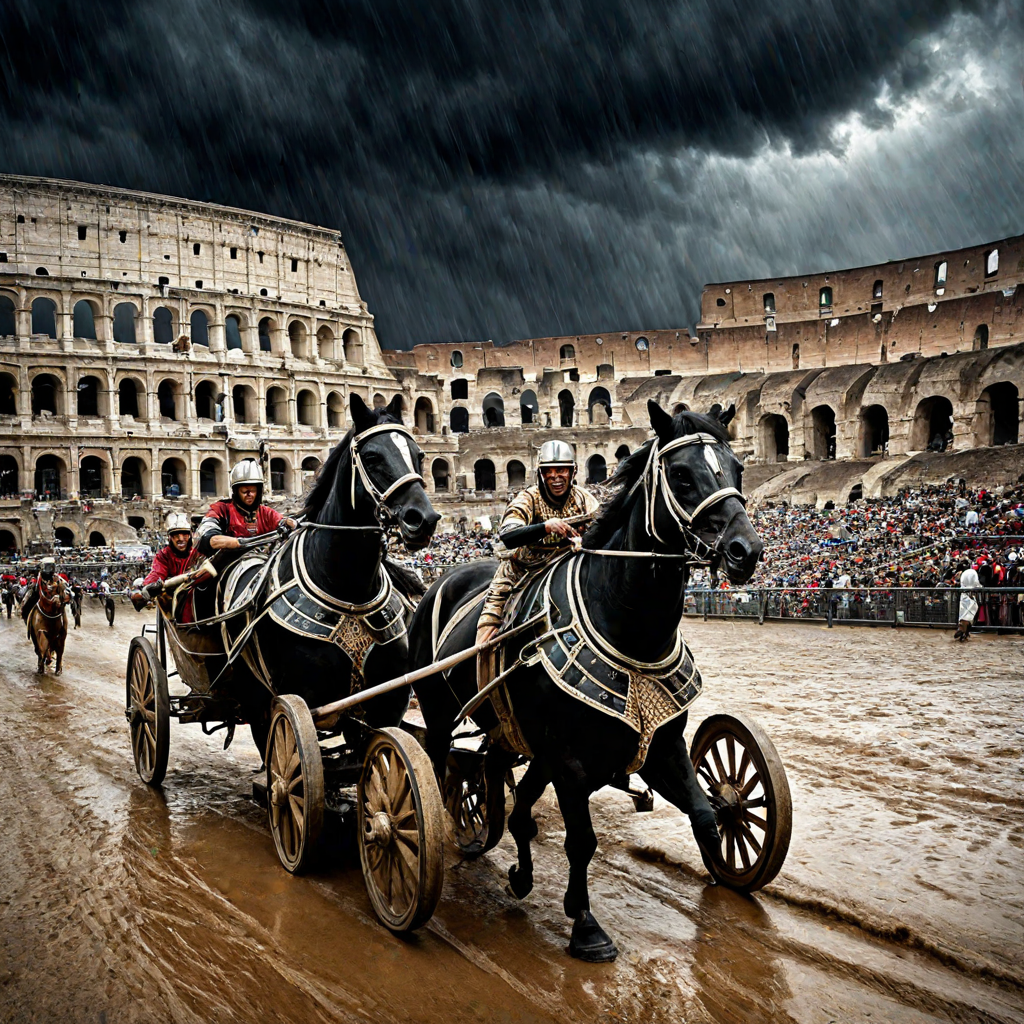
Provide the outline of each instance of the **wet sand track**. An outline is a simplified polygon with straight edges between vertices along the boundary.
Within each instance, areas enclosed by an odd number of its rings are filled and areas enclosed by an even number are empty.
[[[560,908],[565,878],[562,822],[550,790],[540,804],[534,893],[521,905],[504,893],[505,871],[514,858],[509,840],[483,859],[450,863],[436,918],[411,939],[392,937],[372,916],[349,831],[335,827],[325,838],[319,869],[295,879],[279,868],[261,809],[248,799],[258,756],[243,728],[227,753],[220,737],[172,722],[170,767],[162,792],[149,791],[135,776],[122,709],[127,645],[144,620],[122,606],[114,630],[91,608],[69,640],[63,677],[38,677],[20,619],[0,623],[0,1021],[15,1021],[683,1021],[1024,1020],[1024,846],[1022,742],[1024,640],[989,636],[955,647],[946,633],[687,622],[687,636],[706,681],[690,724],[720,709],[751,713],[773,738],[787,766],[794,799],[794,838],[783,873],[753,900],[708,885],[685,820],[659,799],[652,814],[636,814],[625,795],[606,790],[593,799],[600,846],[591,870],[593,909],[622,952],[614,965],[580,965],[564,953],[570,927]]]

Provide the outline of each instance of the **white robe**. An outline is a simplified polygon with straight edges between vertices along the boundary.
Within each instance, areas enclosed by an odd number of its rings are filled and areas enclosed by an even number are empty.
[[[967,569],[961,574],[960,581],[961,594],[958,620],[973,622],[979,608],[979,604],[971,594],[971,590],[977,589],[981,586],[979,576],[973,567]]]

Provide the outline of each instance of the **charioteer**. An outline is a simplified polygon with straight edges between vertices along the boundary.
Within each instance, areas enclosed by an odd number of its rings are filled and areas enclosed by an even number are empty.
[[[172,512],[167,516],[166,527],[168,542],[155,556],[150,571],[146,577],[135,581],[130,598],[137,611],[142,609],[149,600],[161,591],[165,580],[181,575],[185,573],[193,556],[192,531],[188,515],[180,512]]]
[[[36,579],[27,587],[23,600],[21,611],[23,619],[27,623],[32,610],[38,602],[41,587],[45,587],[48,592],[55,590],[59,594],[61,607],[70,600],[70,593],[64,578],[56,573],[56,563],[53,557],[44,557],[40,563],[40,569]]]

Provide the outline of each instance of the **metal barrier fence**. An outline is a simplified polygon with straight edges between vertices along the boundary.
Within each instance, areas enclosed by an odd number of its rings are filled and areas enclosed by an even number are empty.
[[[829,625],[875,625],[937,627],[956,627],[961,593],[958,588],[868,588],[852,589],[785,588],[767,589],[692,590],[686,595],[684,615],[693,617],[754,619],[759,622],[796,620],[825,622]],[[982,630],[1024,632],[1024,588],[991,588],[974,592],[980,606],[973,628]]]

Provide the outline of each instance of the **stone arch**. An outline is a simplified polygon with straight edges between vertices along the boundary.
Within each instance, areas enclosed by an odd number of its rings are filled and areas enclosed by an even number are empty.
[[[450,467],[448,461],[442,458],[435,458],[431,465],[431,475],[435,492],[447,492],[449,488]]]
[[[464,407],[459,406],[451,409],[450,414],[450,429],[452,433],[468,433],[469,429],[469,415],[468,410]]]
[[[275,385],[268,388],[266,394],[266,421],[268,425],[275,425],[282,426],[288,424],[288,395],[284,388]]]
[[[1016,385],[1008,381],[1000,381],[989,385],[983,390],[977,402],[975,416],[975,443],[980,446],[987,446],[1019,443],[1019,425],[1020,409],[1019,392]]]
[[[336,359],[335,352],[335,336],[333,331],[329,325],[325,324],[319,327],[317,331],[317,343],[318,353],[321,358],[332,361]]]
[[[592,389],[588,398],[588,417],[591,424],[600,425],[606,425],[611,422],[612,410],[611,397],[606,388],[598,386]]]
[[[62,457],[52,453],[45,453],[36,458],[34,486],[37,497],[52,500],[60,500],[67,490],[67,465]]]
[[[257,396],[253,387],[247,384],[235,384],[232,390],[232,400],[233,416],[236,423],[243,424],[256,424],[258,420]]]
[[[988,325],[983,323],[977,326],[973,336],[972,349],[976,351],[988,350],[989,340],[989,329]]]
[[[270,490],[275,493],[292,493],[292,468],[289,460],[283,456],[275,456],[270,461]]]
[[[11,552],[19,550],[20,546],[16,534],[10,529],[0,529],[0,551]]]
[[[414,425],[417,432],[423,434],[433,434],[435,430],[435,420],[433,404],[429,398],[422,396],[416,400],[414,408]]]
[[[353,328],[348,328],[343,332],[342,341],[345,361],[354,365],[362,365],[364,361],[364,346],[359,332]]]
[[[342,393],[335,391],[331,391],[327,397],[327,411],[328,427],[334,429],[344,429],[346,425],[346,415],[345,402]]]
[[[526,468],[523,462],[517,459],[513,459],[506,465],[506,471],[509,489],[517,490],[526,487]]]
[[[677,415],[682,412],[689,411],[689,407],[686,403],[678,402],[672,408],[671,412],[672,416]]]
[[[154,344],[173,344],[177,335],[177,316],[175,311],[165,306],[160,306],[155,309],[152,316],[153,336]]]
[[[193,345],[200,345],[209,347],[209,318],[207,312],[202,309],[194,309],[190,316],[190,337]]]
[[[120,469],[120,485],[122,498],[129,500],[134,497],[144,497],[146,492],[145,482],[149,470],[145,461],[138,456],[128,456],[123,459]]]
[[[305,324],[300,320],[295,319],[290,322],[287,329],[289,340],[291,355],[298,359],[309,359],[308,340],[308,333]]]
[[[0,372],[0,416],[18,416],[17,406],[18,384],[17,378],[9,372]]]
[[[166,498],[171,498],[188,495],[188,469],[184,460],[176,456],[165,458],[161,466],[161,493]],[[177,495],[173,492],[177,486]]]
[[[31,383],[31,405],[33,418],[40,417],[44,418],[48,416],[55,417],[64,415],[64,390],[63,385],[59,378],[53,374],[43,372],[33,376]]]
[[[136,318],[138,314],[138,309],[132,302],[122,302],[114,305],[112,324],[113,338],[116,343],[129,344],[133,345],[137,343],[136,330]]]
[[[307,456],[302,459],[301,466],[301,477],[304,490],[313,483],[322,464],[321,460],[314,456]]]
[[[534,390],[530,389],[525,389],[520,396],[520,406],[521,422],[524,424],[531,424],[539,421],[540,412],[538,399]]]
[[[303,388],[296,394],[296,402],[297,422],[302,425],[316,427],[320,426],[320,402],[314,391],[308,388]]]
[[[631,453],[628,445],[623,444],[618,447],[615,452],[615,457],[617,461],[617,464],[621,464],[621,462],[628,458]]]
[[[594,454],[587,460],[586,467],[586,480],[588,484],[596,484],[604,482],[607,478],[607,464],[605,458],[599,454]]]
[[[575,400],[571,391],[565,389],[558,394],[558,402],[560,414],[560,425],[563,427],[571,427],[574,425],[575,407]]]
[[[14,300],[6,294],[0,294],[0,337],[15,337],[17,333],[16,314],[15,316],[16,306]]]
[[[484,398],[481,406],[483,422],[485,427],[505,427],[504,402],[501,396],[496,392],[489,392]]]
[[[777,414],[767,414],[761,418],[758,431],[759,455],[762,461],[770,463],[787,461],[789,453],[789,424],[784,416]]]
[[[241,351],[243,348],[242,336],[243,322],[241,317],[236,313],[230,313],[225,318],[225,345],[227,350],[234,350]]]
[[[836,456],[836,413],[828,404],[823,404],[811,409],[812,432],[810,453],[813,458],[819,460],[834,460]]]
[[[276,322],[270,316],[263,316],[258,323],[258,347],[261,352],[273,352],[272,332],[276,329]]]
[[[858,447],[858,457],[867,458],[877,454],[886,455],[889,438],[889,419],[887,410],[883,405],[875,404],[862,409],[859,418]]]
[[[487,458],[477,460],[474,464],[474,470],[475,490],[480,491],[494,491],[496,488],[496,478],[494,462]]]
[[[923,398],[918,404],[914,414],[911,432],[910,450],[917,451],[928,449],[939,451],[948,450],[952,445],[953,421],[953,406],[949,399],[939,394]]]
[[[103,547],[107,546],[107,542],[105,536],[99,531],[93,530],[89,532],[88,543],[88,547]]]
[[[76,541],[75,528],[67,525],[54,527],[54,547],[69,548],[76,546]]]
[[[223,399],[220,382],[210,379],[204,379],[196,383],[194,390],[194,402],[197,419],[220,423],[223,419]]]
[[[560,362],[565,363],[574,362],[576,357],[574,346],[571,344],[565,344],[560,347],[559,354]]]
[[[105,381],[95,374],[89,374],[79,378],[76,387],[76,413],[79,417],[88,418],[97,418],[107,414],[107,395]]]
[[[82,298],[75,302],[72,312],[72,334],[75,339],[97,340],[96,325],[96,319],[100,314],[100,304],[92,300]]]
[[[20,497],[21,488],[20,483],[20,464],[18,459],[15,455],[5,452],[0,452],[0,498]]]
[[[200,481],[200,497],[205,498],[214,497],[220,495],[226,495],[228,491],[226,468],[223,460],[212,456],[202,460],[199,473]]]
[[[159,382],[157,390],[158,414],[161,419],[172,421],[180,421],[183,417],[183,398],[181,382],[173,378],[165,378]]]
[[[53,339],[57,338],[56,318],[57,306],[53,299],[40,295],[31,302],[31,332],[33,336],[45,336]]]
[[[123,376],[118,383],[118,416],[130,416],[136,419],[146,419],[147,413],[145,399],[145,386],[143,382],[131,376]]]
[[[110,489],[110,468],[109,463],[98,455],[88,454],[81,458],[79,464],[79,492],[82,497],[97,498],[106,497]]]
[[[143,516],[137,516],[131,515],[127,517],[127,523],[129,527],[137,531],[148,528],[147,519]]]
[[[379,393],[374,393],[372,400],[372,405],[375,410],[384,409],[387,405],[387,400],[383,394],[378,392]]]

